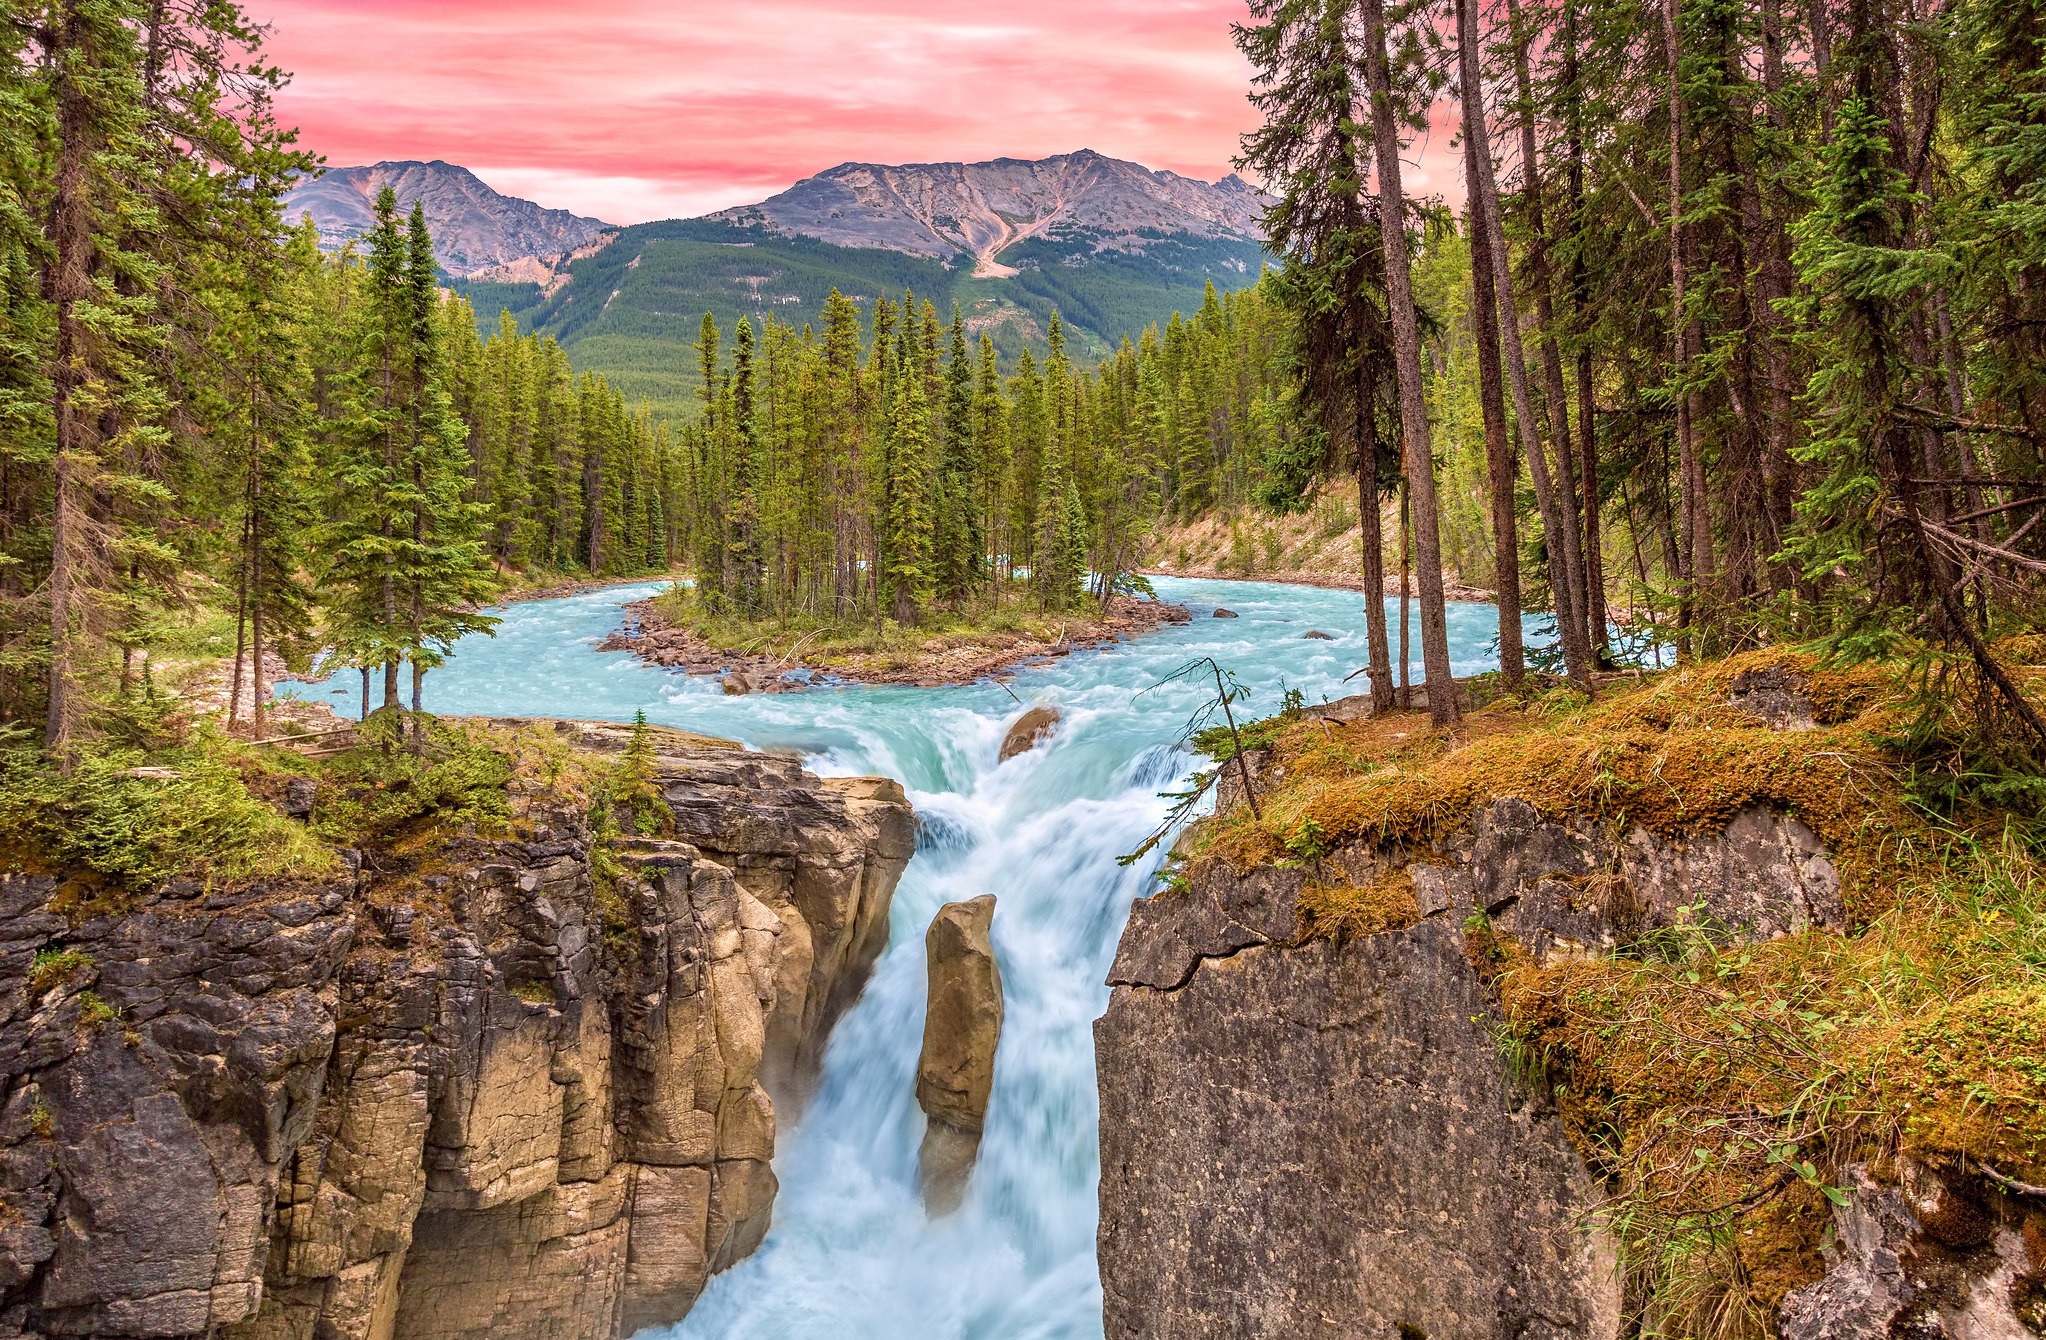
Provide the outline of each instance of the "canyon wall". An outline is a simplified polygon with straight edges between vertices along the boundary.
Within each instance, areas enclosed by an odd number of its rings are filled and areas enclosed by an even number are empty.
[[[808,1096],[831,1025],[860,992],[886,937],[892,890],[914,847],[914,814],[892,781],[812,778],[793,761],[665,735],[656,766],[673,836],[625,839],[597,850],[582,816],[529,798],[525,841],[455,838],[422,862],[349,855],[351,873],[324,886],[209,891],[187,882],[100,908],[52,875],[0,879],[0,1335],[163,1337],[217,1335],[252,1340],[606,1337],[681,1318],[709,1276],[755,1249],[772,1215],[775,1128]],[[587,748],[620,749],[624,731],[560,723]]]

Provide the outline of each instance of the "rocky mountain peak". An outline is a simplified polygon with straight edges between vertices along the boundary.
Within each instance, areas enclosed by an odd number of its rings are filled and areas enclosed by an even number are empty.
[[[456,276],[541,281],[557,260],[615,231],[612,224],[499,193],[462,166],[436,161],[385,161],[365,166],[339,167],[299,183],[286,196],[286,218],[294,221],[304,212],[312,216],[323,246],[336,249],[373,227],[375,198],[386,185],[395,191],[402,211],[421,200],[442,268]]]
[[[894,166],[848,162],[806,179],[766,201],[723,211],[710,217],[849,247],[873,247],[932,257],[973,256],[978,277],[1001,277],[1015,272],[998,259],[1003,250],[1036,236],[1085,243],[1093,250],[1142,251],[1148,239],[1162,234],[1259,242],[1262,196],[1235,175],[1210,183],[1084,150],[1037,160],[999,158],[979,163],[945,162]]]

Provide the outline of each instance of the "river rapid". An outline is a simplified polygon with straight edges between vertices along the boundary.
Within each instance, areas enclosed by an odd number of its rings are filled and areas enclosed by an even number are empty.
[[[725,697],[713,678],[677,676],[591,647],[620,624],[619,605],[656,588],[617,588],[507,607],[495,638],[467,638],[425,684],[425,707],[438,713],[651,720],[764,748],[795,748],[820,775],[882,774],[902,781],[923,823],[919,846],[894,899],[889,943],[862,998],[836,1026],[815,1099],[779,1140],[774,1225],[758,1253],[712,1280],[690,1317],[661,1335],[678,1340],[1095,1340],[1102,1334],[1096,1261],[1097,1120],[1091,1025],[1108,1003],[1104,979],[1132,900],[1147,893],[1158,856],[1129,869],[1117,865],[1166,815],[1168,792],[1197,765],[1174,741],[1214,686],[1194,680],[1153,687],[1194,658],[1213,657],[1250,691],[1238,718],[1271,714],[1289,687],[1314,703],[1360,691],[1364,680],[1342,681],[1366,659],[1361,600],[1354,592],[1273,584],[1159,578],[1158,594],[1194,610],[1194,621],[1017,672],[1008,691],[990,682],[952,688],[826,687],[795,694]],[[1003,977],[1006,1014],[984,1139],[963,1208],[938,1222],[925,1217],[915,1174],[923,1121],[912,1094],[924,1020],[924,930],[941,904],[986,893],[998,896],[992,934]],[[1497,613],[1488,605],[1451,605],[1448,619],[1456,674],[1492,669]],[[1047,746],[998,764],[998,746],[1020,700],[1057,705],[1065,720]],[[296,689],[354,715],[355,675]],[[1417,619],[1411,678],[1421,682]],[[1240,617],[1212,618],[1219,604]]]

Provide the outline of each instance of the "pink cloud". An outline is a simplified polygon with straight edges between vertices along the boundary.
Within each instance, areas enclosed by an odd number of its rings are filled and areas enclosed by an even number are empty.
[[[398,158],[441,158],[469,166],[499,188],[622,223],[692,213],[757,199],[842,160],[894,162],[1041,156],[1085,147],[1209,180],[1223,175],[1255,113],[1245,100],[1249,71],[1230,41],[1229,24],[1244,17],[1241,0],[1045,0],[1027,7],[893,0],[838,5],[818,0],[755,0],[750,4],[613,0],[603,5],[563,6],[554,0],[250,0],[251,16],[271,24],[270,56],[296,75],[279,108],[334,165]],[[1431,189],[1454,188],[1454,171],[1432,174]]]

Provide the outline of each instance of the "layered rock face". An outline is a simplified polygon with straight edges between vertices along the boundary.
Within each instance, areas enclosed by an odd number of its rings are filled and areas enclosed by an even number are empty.
[[[915,1093],[928,1122],[920,1150],[920,1179],[927,1208],[934,1215],[948,1214],[959,1206],[977,1154],[993,1084],[995,1059],[1004,1012],[1001,976],[989,935],[997,900],[991,894],[941,907],[927,931],[927,1011]]]
[[[174,885],[136,907],[94,918],[52,912],[53,879],[0,881],[0,1190],[10,1211],[0,1229],[0,1334],[285,1337],[600,1337],[681,1318],[708,1277],[756,1247],[771,1215],[776,1116],[801,1104],[831,1024],[858,993],[882,945],[894,885],[914,846],[914,819],[897,786],[874,779],[819,781],[788,760],[716,748],[672,747],[657,762],[676,838],[634,840],[594,870],[589,836],[575,816],[558,815],[520,842],[457,841],[434,867],[396,879],[366,869],[327,888],[215,893]],[[623,731],[561,725],[597,749],[622,745]]]
[[[1362,886],[1403,876],[1412,888],[1411,925],[1341,943],[1299,939],[1300,870],[1209,871],[1186,889],[1136,903],[1111,974],[1112,1004],[1096,1026],[1102,1172],[1099,1250],[1109,1339],[1196,1337],[1613,1337],[1621,1332],[1621,1294],[1610,1252],[1586,1227],[1597,1192],[1546,1096],[1512,1077],[1496,1042],[1497,1010],[1464,940],[1463,920],[1480,912],[1538,956],[1594,952],[1648,928],[1702,915],[1758,935],[1843,922],[1837,874],[1803,824],[1761,809],[1741,813],[1726,830],[1680,842],[1543,819],[1521,801],[1496,801],[1440,849],[1410,853],[1360,845],[1326,857],[1322,878]]]

